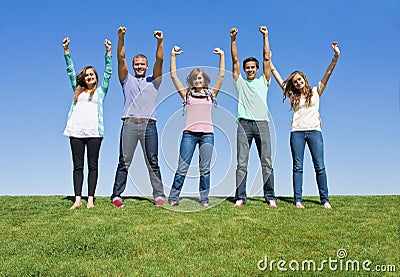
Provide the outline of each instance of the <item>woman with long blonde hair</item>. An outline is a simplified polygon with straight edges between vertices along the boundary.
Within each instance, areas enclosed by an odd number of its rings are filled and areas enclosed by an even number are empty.
[[[67,124],[63,135],[69,136],[73,162],[73,179],[75,198],[74,204],[69,209],[74,209],[82,205],[82,196],[83,174],[85,146],[87,151],[88,169],[88,197],[87,208],[94,208],[94,196],[97,184],[98,174],[98,161],[100,148],[103,137],[104,128],[103,119],[103,102],[108,90],[110,77],[112,73],[111,60],[111,42],[106,38],[104,44],[106,48],[104,77],[100,86],[98,86],[98,74],[96,70],[93,66],[86,66],[76,75],[69,48],[70,39],[67,37],[63,39],[64,56],[71,85],[74,92],[73,100],[69,111]]]
[[[332,45],[334,52],[334,56],[318,86],[312,88],[309,83],[305,74],[300,71],[295,71],[285,80],[282,79],[279,73],[271,61],[271,71],[284,93],[284,99],[289,98],[291,106],[291,110],[293,110],[292,125],[292,129],[290,137],[290,142],[293,164],[293,179],[294,203],[298,209],[304,209],[302,202],[303,164],[305,145],[308,145],[312,158],[321,202],[327,210],[332,208],[328,196],[328,191],[327,178],[324,161],[324,154],[323,139],[321,129],[321,123],[319,111],[319,104],[320,98],[324,91],[331,74],[335,67],[340,53],[338,45],[335,41]]]

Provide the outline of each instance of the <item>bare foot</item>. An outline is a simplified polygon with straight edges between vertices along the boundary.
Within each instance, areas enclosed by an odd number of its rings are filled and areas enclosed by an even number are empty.
[[[274,200],[270,200],[268,206],[271,208],[277,208],[276,201]]]
[[[93,208],[94,208],[94,198],[93,196],[89,196],[88,198],[87,207],[88,209]]]
[[[81,206],[82,204],[82,202],[75,202],[70,208],[70,210],[73,210]]]
[[[296,202],[296,208],[300,209],[304,209],[306,207],[303,206],[301,202]]]

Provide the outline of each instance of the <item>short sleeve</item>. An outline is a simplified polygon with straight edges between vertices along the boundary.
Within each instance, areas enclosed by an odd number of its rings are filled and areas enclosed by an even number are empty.
[[[237,91],[239,87],[241,87],[244,81],[243,77],[240,75],[239,75],[237,80],[236,81],[233,79],[234,86],[236,89]]]
[[[125,79],[121,82],[120,82],[123,87],[127,82],[130,74],[129,72],[128,75],[127,73]]]
[[[263,80],[263,84],[268,87],[269,87],[270,83],[267,79],[266,79],[264,74],[262,74],[260,78],[261,79]]]

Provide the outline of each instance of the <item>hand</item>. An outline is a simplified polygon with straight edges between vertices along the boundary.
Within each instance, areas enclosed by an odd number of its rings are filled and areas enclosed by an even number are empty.
[[[69,47],[70,41],[69,37],[65,37],[62,42],[63,47],[66,51]]]
[[[122,26],[118,28],[118,36],[121,37],[122,36],[123,37],[126,33],[126,27],[122,27]]]
[[[163,38],[163,32],[159,30],[155,30],[157,31],[154,31],[154,37],[158,40],[162,40]]]
[[[236,36],[238,32],[238,28],[231,28],[230,30],[230,34],[231,38],[236,38]]]
[[[184,52],[180,49],[180,47],[175,45],[172,50],[171,53],[171,54],[176,55],[178,55]]]
[[[105,46],[107,51],[111,50],[111,45],[112,45],[110,40],[106,39],[104,40],[104,44]]]
[[[266,26],[261,26],[260,25],[259,30],[264,36],[267,35],[268,35],[268,30]]]
[[[338,46],[338,42],[332,42],[332,43],[331,45],[335,53],[335,57],[336,55],[338,56],[340,55],[340,51]]]
[[[213,53],[216,54],[223,55],[224,53],[224,51],[217,47],[218,48],[214,48]]]

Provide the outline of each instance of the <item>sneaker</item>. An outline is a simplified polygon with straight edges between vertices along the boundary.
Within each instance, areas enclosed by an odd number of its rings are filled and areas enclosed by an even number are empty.
[[[160,196],[156,198],[155,201],[155,206],[158,207],[163,206],[164,204],[164,199]]]
[[[329,202],[325,202],[324,205],[325,208],[328,209],[332,209],[332,207]]]
[[[234,208],[238,208],[239,207],[244,206],[244,204],[245,204],[243,200],[237,200],[235,204],[233,206]]]
[[[116,207],[120,208],[124,208],[125,206],[122,201],[122,198],[118,197],[114,197],[112,201],[112,202]]]
[[[301,202],[296,202],[296,208],[300,209],[304,209],[306,207],[303,206]]]
[[[207,202],[200,204],[204,207],[210,207],[210,204]]]
[[[268,204],[270,208],[277,208],[276,201],[274,200],[269,200],[269,204]]]

